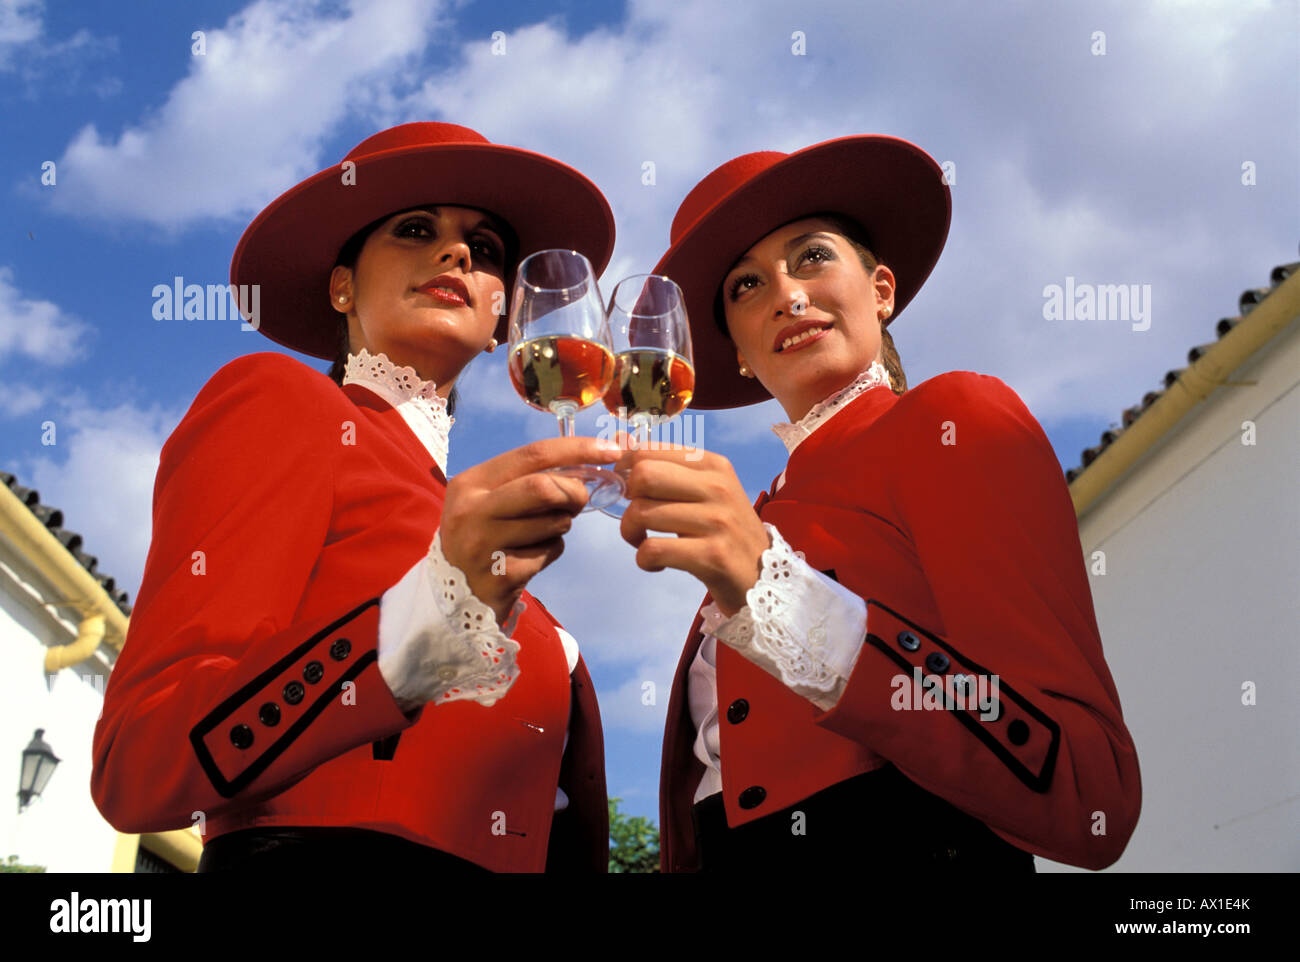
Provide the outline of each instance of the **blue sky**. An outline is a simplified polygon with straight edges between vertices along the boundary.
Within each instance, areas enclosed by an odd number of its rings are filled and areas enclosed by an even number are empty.
[[[134,598],[149,543],[152,487],[159,449],[203,383],[234,356],[279,347],[233,323],[153,320],[151,290],[160,282],[225,283],[234,246],[250,218],[285,188],[338,160],[363,137],[397,122],[433,119],[469,125],[493,140],[547,153],[584,171],[606,193],[618,221],[619,243],[601,285],[652,267],[667,244],[669,221],[688,188],[725,159],[756,149],[792,150],[841,135],[879,132],[907,138],[955,169],[953,224],[944,257],[893,333],[912,384],[949,370],[975,370],[1005,379],[1041,421],[1065,467],[1212,331],[1244,288],[1267,286],[1271,266],[1296,259],[1298,145],[1297,2],[889,3],[832,0],[808,7],[786,3],[446,3],[435,0],[59,3],[0,0],[0,133],[4,215],[0,242],[0,464],[54,505]],[[594,675],[605,719],[609,789],[629,811],[657,818],[658,749],[672,671],[702,590],[685,574],[639,572],[613,521],[596,514],[577,521],[563,557],[533,588],[578,639]],[[500,352],[466,372],[450,460],[453,471],[555,429],[509,390]],[[767,428],[783,414],[774,404],[704,416],[704,445],[727,454],[752,493],[767,486],[784,464],[784,449]],[[1046,321],[1043,289],[1075,282],[1150,286],[1150,329],[1137,331],[1129,320]],[[41,445],[42,422],[57,424],[57,444]],[[506,56],[491,55],[492,32],[506,34]],[[41,185],[43,162],[56,162],[57,183]],[[193,31],[205,31],[206,55],[191,54]],[[642,705],[643,682],[656,683],[657,705]],[[641,183],[643,161],[656,162],[656,184]],[[792,53],[794,32],[804,33],[806,54]],[[1253,164],[1255,184],[1243,184],[1243,164]]]

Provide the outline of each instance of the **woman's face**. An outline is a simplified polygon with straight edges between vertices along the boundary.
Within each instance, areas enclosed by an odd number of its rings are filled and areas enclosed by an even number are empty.
[[[431,206],[394,214],[373,231],[364,243],[353,269],[337,265],[331,275],[330,296],[333,308],[347,314],[352,351],[384,352],[396,366],[413,366],[422,379],[436,381],[439,394],[447,395],[460,371],[486,346],[498,322],[497,309],[504,305],[504,237],[496,217],[479,210],[453,206]]]
[[[778,228],[751,247],[724,277],[722,292],[725,316],[740,363],[745,364],[782,405],[791,420],[798,420],[815,404],[847,385],[881,355],[881,315],[887,306],[892,310],[895,276],[883,264],[869,273],[848,239],[822,218],[806,218]]]

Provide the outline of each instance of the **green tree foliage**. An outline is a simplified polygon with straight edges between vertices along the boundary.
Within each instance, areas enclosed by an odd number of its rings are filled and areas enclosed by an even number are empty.
[[[6,862],[0,862],[0,873],[46,873],[46,866],[27,865],[19,863],[17,855],[9,855]]]
[[[659,833],[657,827],[644,816],[628,816],[617,809],[621,798],[610,798],[608,802],[611,847],[608,869],[610,873],[659,873]]]

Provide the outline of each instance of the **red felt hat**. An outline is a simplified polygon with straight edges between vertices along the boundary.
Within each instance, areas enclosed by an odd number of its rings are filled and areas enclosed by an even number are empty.
[[[361,228],[390,214],[430,204],[445,204],[486,210],[507,222],[519,238],[519,260],[544,248],[572,248],[588,256],[598,276],[607,263],[614,245],[614,220],[608,203],[595,185],[575,169],[538,153],[492,143],[470,128],[448,123],[422,122],[399,125],[372,135],[350,151],[340,165],[330,167],[296,185],[267,206],[246,229],[231,260],[231,282],[237,292],[258,284],[258,330],[276,342],[311,355],[332,360],[337,350],[338,313],[329,306],[328,280],[342,246]],[[503,316],[495,333],[500,341],[506,338],[507,319]],[[238,295],[246,311],[252,296]]]
[[[776,228],[814,213],[833,212],[852,218],[866,228],[871,252],[894,273],[897,283],[891,323],[914,297],[936,263],[945,242],[951,217],[951,195],[939,165],[925,152],[907,141],[887,136],[865,135],[835,139],[789,154],[771,151],[745,154],[721,165],[696,185],[684,199],[672,222],[670,247],[653,271],[670,276],[683,290],[689,315],[697,376],[692,408],[710,409],[738,407],[766,400],[771,396],[758,380],[739,375],[734,344],[719,330],[714,316],[715,300],[726,273],[747,250]]]

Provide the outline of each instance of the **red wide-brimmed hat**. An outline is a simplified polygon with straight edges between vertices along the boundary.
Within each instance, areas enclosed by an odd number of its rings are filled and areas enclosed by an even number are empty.
[[[832,212],[849,217],[864,226],[872,253],[895,274],[897,284],[891,322],[913,298],[935,265],[946,240],[951,217],[951,194],[940,167],[926,152],[904,140],[888,136],[864,135],[835,139],[789,154],[771,151],[746,154],[724,163],[699,182],[681,203],[671,226],[671,245],[653,272],[669,275],[683,289],[690,321],[697,376],[692,407],[706,409],[739,407],[765,400],[771,396],[757,379],[740,376],[734,346],[720,330],[714,316],[715,300],[726,273],[749,248],[780,226],[815,213]]]
[[[422,122],[401,125],[376,133],[352,149],[341,162],[301,182],[268,205],[246,229],[231,260],[231,282],[236,292],[258,285],[258,330],[278,343],[321,359],[336,356],[339,316],[329,305],[328,281],[341,247],[361,228],[392,213],[433,203],[482,209],[508,222],[519,240],[519,260],[544,248],[574,249],[586,255],[599,276],[613,251],[615,230],[611,209],[598,187],[573,168],[538,153],[492,143],[474,130],[450,123]],[[503,315],[495,334],[500,341],[506,338],[507,319]],[[246,295],[239,294],[241,305],[247,311]]]

